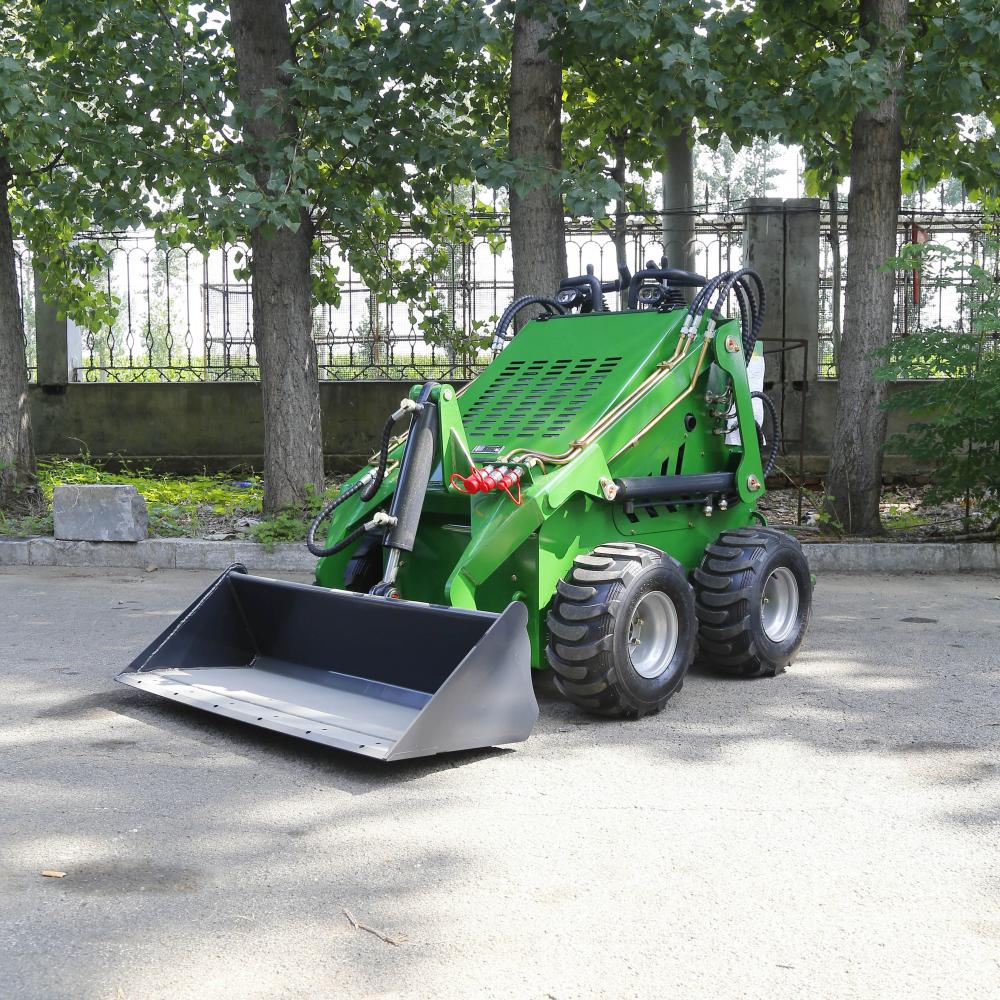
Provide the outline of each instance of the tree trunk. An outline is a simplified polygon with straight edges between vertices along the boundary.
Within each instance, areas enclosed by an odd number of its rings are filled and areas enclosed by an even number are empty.
[[[321,421],[316,351],[312,336],[311,261],[313,226],[304,208],[300,213],[298,229],[257,227],[250,234],[253,330],[261,376],[264,424],[264,512],[270,513],[305,500],[310,485],[320,491],[324,485]],[[265,150],[276,143],[291,146],[299,135],[294,117],[288,106],[256,117],[252,110],[268,100],[262,91],[275,90],[279,103],[287,90],[287,80],[278,68],[294,56],[285,3],[280,0],[230,0],[232,35],[240,100],[249,111],[244,134],[255,163],[254,177],[266,196],[270,171]]]
[[[561,65],[550,48],[543,47],[556,25],[552,15],[537,21],[520,8],[514,18],[509,105],[509,154],[518,166],[519,182],[512,184],[509,197],[514,298],[529,294],[555,295],[561,279],[567,276],[564,212],[560,190],[561,157],[561,110],[562,78]],[[527,309],[518,318],[526,318]]]
[[[690,129],[686,128],[680,134],[667,138],[663,179],[663,236],[664,252],[670,267],[693,271],[694,265],[694,155],[689,140]]]
[[[900,200],[901,140],[900,112],[895,90],[872,110],[860,109],[852,124],[851,181],[847,223],[848,259],[844,325],[838,368],[838,397],[827,487],[831,512],[848,534],[876,534],[882,531],[879,508],[882,479],[882,448],[885,438],[887,415],[881,406],[887,395],[886,383],[874,380],[875,350],[889,344],[892,332],[895,275],[880,266],[896,253],[897,224]],[[860,0],[861,33],[876,47],[879,33],[899,31],[906,23],[906,0]],[[896,60],[897,86],[902,72],[902,52]]]
[[[18,291],[12,228],[8,205],[8,194],[11,178],[10,166],[6,158],[0,157],[0,512],[15,513],[25,510],[27,501],[36,497],[36,470],[31,428],[25,341]]]

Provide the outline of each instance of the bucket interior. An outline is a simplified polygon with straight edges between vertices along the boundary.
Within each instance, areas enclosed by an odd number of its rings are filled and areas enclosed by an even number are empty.
[[[507,730],[523,728],[524,709],[523,684],[515,691],[504,679],[522,657],[509,621],[491,641],[483,642],[503,616],[377,598],[229,572],[224,575],[118,677],[131,686],[260,726],[376,757],[407,756],[505,741]],[[455,719],[434,711],[421,733],[416,723],[450,678],[456,690]],[[479,693],[457,677],[460,667],[477,673],[477,669],[493,676]],[[485,704],[469,704],[470,695]],[[405,735],[409,746],[399,747]]]

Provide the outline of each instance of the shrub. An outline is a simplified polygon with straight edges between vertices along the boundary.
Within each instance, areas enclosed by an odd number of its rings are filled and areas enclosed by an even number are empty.
[[[934,469],[924,503],[935,504],[963,497],[976,504],[982,513],[993,519],[992,531],[1000,519],[1000,279],[977,264],[965,271],[949,249],[929,244],[922,247],[908,247],[900,258],[892,262],[896,267],[913,268],[935,253],[945,258],[951,281],[961,276],[971,280],[971,330],[927,329],[894,341],[882,354],[876,376],[884,380],[905,379],[925,380],[921,384],[892,394],[887,407],[911,412],[914,418],[905,432],[892,436],[886,444]],[[986,241],[987,259],[1000,260],[1000,242],[995,235]]]

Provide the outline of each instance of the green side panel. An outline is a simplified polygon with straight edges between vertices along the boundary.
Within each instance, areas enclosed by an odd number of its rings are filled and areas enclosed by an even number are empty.
[[[648,374],[654,364],[673,353],[684,313],[681,309],[666,313],[608,313],[556,318],[528,323],[461,397],[459,402],[468,442],[477,461],[488,462],[491,454],[503,454],[515,446],[556,454],[564,451]]]

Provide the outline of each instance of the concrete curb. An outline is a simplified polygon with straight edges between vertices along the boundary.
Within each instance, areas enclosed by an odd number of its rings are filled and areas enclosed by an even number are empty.
[[[221,570],[236,561],[256,571],[312,571],[316,561],[302,544],[279,545],[269,550],[256,543],[244,541],[212,541],[196,539],[150,539],[134,543],[67,541],[44,536],[18,539],[0,538],[0,566],[46,566],[187,569]],[[813,572],[866,573],[949,573],[972,572],[1000,573],[1000,545],[989,543],[843,543],[806,543],[804,547]]]
[[[816,572],[868,573],[893,573],[916,572],[923,573],[1000,572],[1000,546],[992,543],[844,543],[809,543],[803,546],[812,568]]]
[[[145,568],[221,570],[232,563],[239,562],[254,570],[309,571],[315,566],[316,560],[303,545],[279,545],[270,550],[257,543],[242,541],[213,541],[183,538],[171,539],[149,539],[133,543],[115,542],[66,541],[47,537],[34,537],[26,539],[0,539],[0,566],[32,565],[43,566]]]

